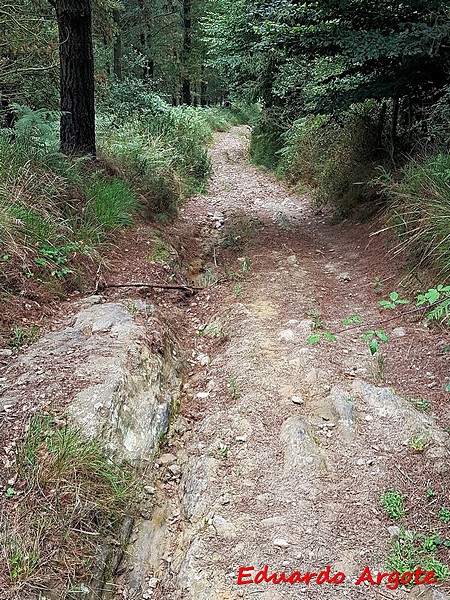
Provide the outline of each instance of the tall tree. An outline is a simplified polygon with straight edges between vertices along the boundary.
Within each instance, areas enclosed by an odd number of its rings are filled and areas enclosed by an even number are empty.
[[[96,155],[95,133],[94,68],[92,37],[92,21],[91,0],[49,0],[55,6],[58,24],[60,63],[61,125],[60,132],[61,152],[72,155]]]
[[[192,41],[191,30],[191,0],[183,0],[183,66],[182,89],[182,103],[189,105],[192,103],[191,82],[189,71],[190,67],[189,63],[190,59]]]

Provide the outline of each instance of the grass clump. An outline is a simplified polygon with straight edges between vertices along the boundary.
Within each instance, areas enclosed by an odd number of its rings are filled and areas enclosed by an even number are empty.
[[[401,518],[405,515],[405,510],[404,505],[405,497],[399,491],[395,490],[389,490],[384,493],[380,499],[380,503],[382,507],[386,512],[388,516],[392,519],[397,520]]]
[[[101,545],[107,542],[118,543],[117,534],[121,520],[129,510],[136,489],[130,467],[119,465],[105,456],[97,442],[86,438],[80,430],[74,428],[63,420],[47,415],[37,415],[31,420],[25,439],[18,448],[16,458],[17,479],[5,493],[7,505],[2,517],[1,538],[2,552],[0,556],[2,577],[0,581],[0,590],[26,595],[49,589],[57,580],[59,597],[64,597],[78,586],[88,583]]]
[[[407,251],[416,265],[424,267],[431,267],[446,282],[450,277],[450,224],[448,215],[450,214],[450,154],[439,154],[422,162],[412,160],[397,178],[384,174],[380,180],[385,194],[388,199],[391,221],[399,237],[399,245],[396,251]]]

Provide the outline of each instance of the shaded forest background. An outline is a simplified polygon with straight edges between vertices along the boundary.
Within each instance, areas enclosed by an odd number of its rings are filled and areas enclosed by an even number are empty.
[[[337,219],[352,217],[365,220],[388,208],[388,227],[394,228],[415,265],[419,264],[444,281],[448,277],[450,253],[450,161],[449,157],[450,83],[450,15],[447,1],[329,0],[299,2],[294,0],[94,0],[81,0],[75,5],[65,0],[23,0],[0,7],[0,193],[1,285],[5,297],[43,286],[53,296],[78,286],[79,265],[98,260],[99,247],[116,228],[131,224],[137,216],[163,220],[176,214],[180,202],[204,188],[210,168],[207,150],[214,130],[244,123],[252,124],[251,158],[256,164],[269,168],[300,191],[308,191],[318,203],[332,206]]]

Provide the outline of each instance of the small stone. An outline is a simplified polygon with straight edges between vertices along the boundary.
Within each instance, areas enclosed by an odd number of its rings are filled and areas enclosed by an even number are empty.
[[[166,453],[160,456],[157,462],[164,466],[169,465],[175,462],[176,460],[176,456],[172,454]]]
[[[304,404],[304,400],[298,396],[294,395],[291,399],[294,404],[300,405]]]
[[[144,486],[144,490],[147,494],[152,495],[154,495],[156,492],[156,488],[152,486],[148,485],[146,486]]]
[[[148,586],[152,589],[155,589],[157,586],[159,582],[159,579],[155,578],[151,578],[148,582]]]
[[[237,442],[246,443],[247,441],[247,437],[245,436],[239,436],[235,438]]]
[[[177,464],[175,463],[169,466],[169,471],[175,476],[179,475],[181,472],[181,467]]]
[[[210,359],[208,355],[200,353],[200,354],[197,355],[197,361],[201,366],[205,366],[209,365]]]
[[[365,460],[363,459],[358,459],[356,463],[358,465],[356,466],[361,466],[365,465]]]
[[[285,540],[281,538],[277,538],[272,541],[273,545],[280,548],[287,548],[289,545],[289,543]]]
[[[365,418],[366,421],[369,422],[373,421],[373,417],[370,415],[366,415]]]
[[[11,349],[10,349],[4,348],[6,349],[0,349],[0,358],[6,358],[12,356],[13,352]]]
[[[297,257],[294,255],[292,255],[287,258],[287,262],[292,265],[296,265],[297,263]]]
[[[388,526],[388,531],[391,537],[397,537],[400,535],[401,531],[399,527],[397,526],[390,526],[389,528]]]
[[[347,282],[351,281],[351,278],[348,272],[344,272],[340,274],[339,274],[337,278],[340,281],[347,281]]]
[[[398,327],[392,330],[392,336],[396,338],[400,338],[406,336],[406,329],[403,327]]]
[[[293,341],[295,338],[295,334],[292,330],[288,329],[281,332],[280,331],[279,338],[280,340],[285,341]]]
[[[207,399],[209,396],[210,392],[200,392],[196,394],[196,397],[200,399]]]

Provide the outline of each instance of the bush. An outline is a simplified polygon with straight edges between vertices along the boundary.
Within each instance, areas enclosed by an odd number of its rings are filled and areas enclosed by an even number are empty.
[[[380,179],[384,192],[390,203],[389,211],[392,222],[398,233],[400,240],[400,248],[409,252],[415,264],[421,266],[432,266],[445,281],[450,279],[450,156],[446,154],[439,154],[422,162],[413,159],[403,170],[400,179],[396,179],[386,174]]]
[[[320,204],[330,204],[335,206],[338,217],[344,218],[353,213],[358,206],[363,205],[372,210],[374,202],[376,208],[378,196],[371,182],[376,174],[377,165],[380,161],[378,121],[378,108],[374,103],[368,102],[362,105],[354,105],[339,121],[328,116],[322,115],[304,118],[294,122],[292,127],[283,137],[284,147],[278,152],[281,158],[277,173],[295,185],[302,184],[312,188],[314,197]]]

